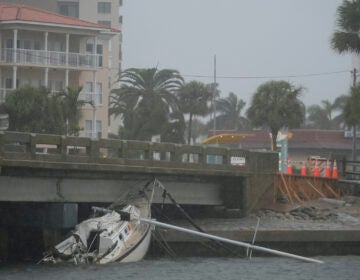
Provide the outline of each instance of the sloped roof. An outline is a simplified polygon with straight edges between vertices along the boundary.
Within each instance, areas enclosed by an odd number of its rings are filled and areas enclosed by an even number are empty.
[[[352,137],[344,137],[344,131],[340,130],[319,130],[313,129],[309,130],[301,129],[289,130],[291,137],[288,141],[288,145],[289,149],[319,149],[342,150],[352,150]],[[238,143],[244,149],[270,149],[270,135],[268,131],[260,130],[253,131],[246,131],[230,132],[236,135],[248,135],[245,137],[235,137],[239,140]],[[217,131],[216,134],[231,133],[228,131]],[[360,147],[360,139],[357,137],[357,146]]]
[[[107,26],[101,25],[71,17],[66,16],[59,14],[36,8],[24,5],[4,4],[0,4],[0,22],[6,22],[19,21],[33,23],[42,23],[60,25],[80,27],[87,28],[102,29],[106,29],[115,32],[119,31]]]

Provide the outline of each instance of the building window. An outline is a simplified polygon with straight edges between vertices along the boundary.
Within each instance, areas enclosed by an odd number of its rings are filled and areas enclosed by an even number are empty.
[[[65,48],[65,44],[63,42],[57,41],[49,41],[48,44],[48,50],[51,51],[60,52],[64,52]]]
[[[58,5],[59,9],[59,13],[66,16],[74,17],[78,18],[79,16],[79,3],[77,2],[59,2]]]
[[[98,13],[104,14],[108,14],[111,13],[111,2],[98,2]]]
[[[86,53],[91,54],[93,54],[94,48],[94,44],[92,42],[88,42],[87,44],[86,42]],[[101,55],[103,54],[103,45],[101,44],[97,44],[96,49],[96,54]]]
[[[99,19],[98,24],[107,26],[111,27],[111,21],[105,20],[100,20]]]
[[[93,44],[91,43],[87,43],[86,46],[86,53],[91,54],[93,53]]]
[[[92,137],[92,120],[85,120],[85,136],[88,137]]]
[[[5,88],[7,89],[11,89],[12,87],[12,79],[10,78],[6,78],[5,81]]]
[[[48,86],[52,93],[57,93],[62,92],[64,88],[64,84],[62,80],[49,80],[49,86]]]
[[[94,106],[102,105],[102,84],[101,82],[97,82],[96,85],[96,92],[94,89],[93,85],[94,85],[92,81],[86,81],[85,84],[84,88],[85,88],[84,96],[84,100],[87,102],[92,102]]]
[[[96,135],[98,139],[99,137],[99,140],[102,136],[102,122],[100,120],[96,120]]]
[[[5,81],[5,88],[8,89],[12,89],[13,87],[13,79],[11,78],[6,78]],[[20,84],[20,82],[18,78],[16,81],[16,88],[18,88]]]
[[[8,38],[7,40],[6,38],[6,48],[12,49],[13,47],[13,40],[12,38]],[[17,44],[16,48],[20,48],[20,40],[17,40]]]
[[[88,137],[94,137],[101,138],[102,136],[102,124],[101,120],[96,120],[95,124],[96,126],[96,131],[93,131],[93,126],[92,128],[93,122],[92,120],[85,120],[85,136]]]

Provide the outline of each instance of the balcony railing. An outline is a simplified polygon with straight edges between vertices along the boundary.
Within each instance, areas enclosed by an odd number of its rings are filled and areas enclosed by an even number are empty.
[[[56,66],[65,66],[70,67],[81,68],[102,67],[102,55],[93,54],[71,53],[51,51],[40,50],[24,49],[20,49],[6,48],[1,50],[0,62],[13,63],[15,54],[16,54],[16,63],[23,64],[28,64]]]

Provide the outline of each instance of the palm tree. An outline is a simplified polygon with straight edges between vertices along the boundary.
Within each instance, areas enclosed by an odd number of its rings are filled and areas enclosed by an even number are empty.
[[[81,109],[85,104],[90,103],[79,99],[82,88],[83,87],[73,88],[68,87],[67,89],[59,94],[62,100],[63,109],[66,125],[66,134],[73,135],[77,135],[80,129],[78,124],[80,119],[82,115]]]
[[[238,99],[237,95],[230,91],[228,97],[220,99],[216,101],[216,110],[221,113],[217,117],[217,124],[218,128],[225,129],[237,130],[248,127],[248,121],[245,117],[241,116],[241,112],[247,103],[241,99]]]
[[[334,32],[331,42],[332,48],[340,53],[351,53],[360,54],[360,39],[359,35],[360,29],[360,0],[355,0],[351,1],[347,0],[344,0],[342,4],[338,7],[337,12],[338,13],[337,24],[338,30]],[[354,161],[356,158],[356,126],[359,124],[360,120],[358,122],[354,122],[354,118],[346,117],[345,120],[352,120],[351,123],[346,123],[353,126],[353,146],[352,157]],[[353,100],[357,96],[353,94],[350,98],[353,102],[357,103],[357,101]],[[350,112],[346,112],[347,115]]]
[[[307,108],[307,112],[308,116],[307,118],[308,122],[307,127],[322,129],[338,129],[342,128],[344,122],[344,118],[343,111],[346,101],[347,103],[348,96],[344,95],[340,95],[342,96],[337,97],[333,103],[327,100],[321,100],[322,106],[316,105],[312,105]],[[334,112],[339,112],[335,117]]]
[[[274,150],[276,146],[277,135],[279,130],[284,127],[292,128],[293,127],[298,127],[303,122],[305,113],[304,104],[298,99],[302,91],[302,87],[295,88],[292,85],[285,81],[269,81],[259,86],[256,93],[253,95],[250,107],[247,111],[247,116],[253,124],[254,126],[261,127],[266,127],[270,129],[272,136],[272,150]]]
[[[121,115],[124,120],[124,126],[128,132],[128,137],[135,139],[145,140],[150,140],[151,136],[156,134],[160,134],[164,126],[168,121],[170,113],[178,110],[177,98],[175,94],[182,84],[183,80],[178,71],[169,69],[158,70],[157,68],[141,69],[135,68],[131,68],[124,71],[120,76],[119,81],[123,83],[119,89],[112,91],[110,103],[111,113]]]
[[[210,91],[208,86],[201,82],[197,81],[190,81],[181,87],[178,93],[178,97],[181,111],[186,114],[189,114],[188,128],[187,143],[190,144],[191,142],[192,126],[193,116],[204,116],[208,114],[209,110],[209,102],[211,101],[212,95],[211,91]]]
[[[332,48],[340,53],[348,52],[351,53],[360,53],[360,39],[359,35],[360,27],[360,0],[354,0],[352,1],[346,0],[338,7],[337,12],[338,16],[337,20],[337,24],[338,30],[334,32],[331,40],[331,44]]]
[[[350,97],[346,100],[344,108],[344,118],[345,122],[349,125],[355,126],[360,123],[360,84],[357,84],[357,85],[351,88]]]
[[[308,119],[311,123],[310,126],[314,128],[323,129],[333,129],[337,127],[336,123],[333,121],[332,114],[335,108],[334,109],[334,104],[332,103],[328,100],[322,100],[321,102],[322,106],[318,105],[312,105],[307,108],[308,115]]]
[[[338,96],[333,103],[333,110],[339,113],[333,118],[333,122],[337,125],[338,128],[344,128],[344,111],[345,105],[349,97],[350,96],[343,94],[339,96]]]

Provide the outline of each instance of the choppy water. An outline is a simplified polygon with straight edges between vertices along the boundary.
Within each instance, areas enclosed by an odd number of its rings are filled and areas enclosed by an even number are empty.
[[[59,279],[64,280],[70,279],[83,280],[93,280],[105,279],[109,280],[122,279],[157,279],[162,280],[179,279],[183,280],[190,279],[204,279],[208,280],[215,279],[244,279],[249,280],[260,279],[275,280],[307,279],[325,280],[334,279],[344,280],[349,279],[353,280],[360,279],[360,256],[347,256],[345,257],[319,257],[326,263],[322,264],[307,263],[295,260],[282,258],[253,258],[249,260],[237,258],[190,258],[175,260],[164,259],[154,260],[146,260],[135,263],[114,263],[106,265],[93,265],[73,266],[63,265],[59,266],[49,265],[12,265],[0,264],[0,279],[5,280],[40,279],[55,280]]]

